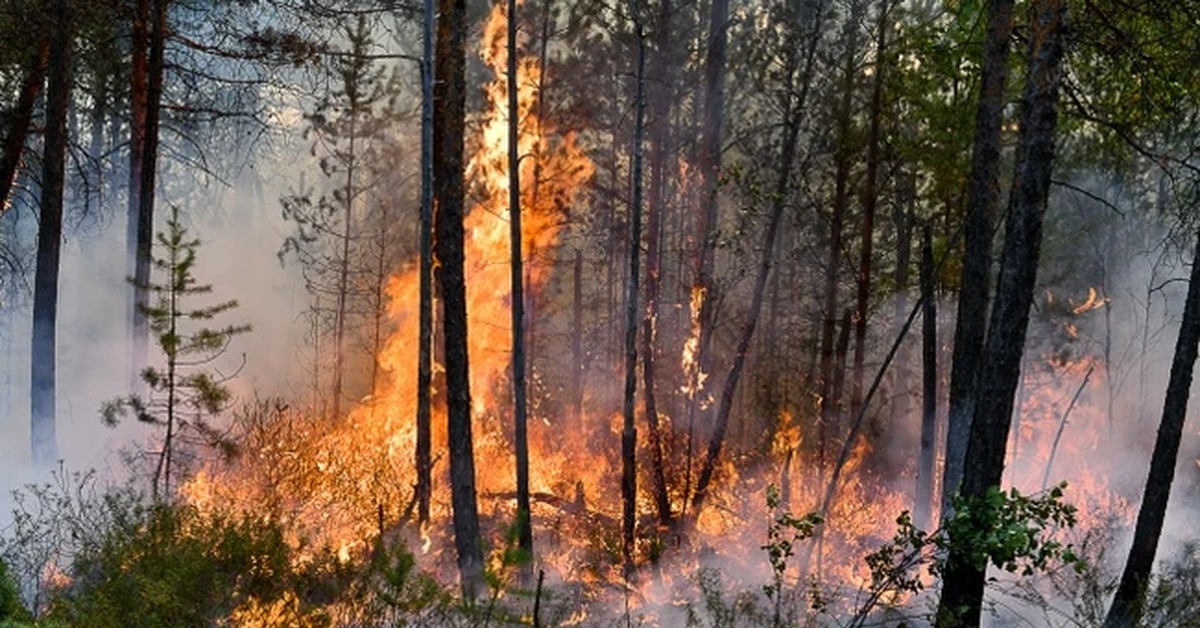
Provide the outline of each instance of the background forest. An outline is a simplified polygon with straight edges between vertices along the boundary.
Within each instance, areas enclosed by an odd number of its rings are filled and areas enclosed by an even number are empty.
[[[6,493],[0,501],[0,626],[692,625],[1200,626],[1200,539],[1191,525],[1200,504],[1200,435],[1187,410],[1200,333],[1199,194],[1200,2],[1053,0],[507,0],[0,0],[0,463]]]

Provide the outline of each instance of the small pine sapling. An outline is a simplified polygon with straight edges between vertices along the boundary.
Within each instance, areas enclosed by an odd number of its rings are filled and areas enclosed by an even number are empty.
[[[144,286],[153,296],[152,304],[142,308],[161,354],[162,366],[147,366],[140,375],[146,389],[106,402],[101,409],[102,420],[111,427],[130,414],[141,422],[164,428],[160,450],[148,454],[154,459],[152,493],[156,499],[170,494],[172,470],[178,462],[180,446],[203,444],[227,447],[219,432],[208,423],[208,419],[225,411],[231,400],[231,393],[226,384],[236,373],[226,375],[214,368],[206,368],[223,355],[233,337],[250,331],[250,325],[210,326],[215,318],[239,306],[235,299],[205,306],[191,304],[196,298],[212,293],[212,285],[198,283],[193,273],[200,241],[189,237],[185,228],[179,223],[178,208],[173,207],[166,231],[156,234],[161,254],[153,259],[154,270],[162,279],[160,283],[150,282]]]

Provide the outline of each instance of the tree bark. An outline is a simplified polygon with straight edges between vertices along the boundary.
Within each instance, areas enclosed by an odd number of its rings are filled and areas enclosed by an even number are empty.
[[[662,438],[655,385],[656,342],[658,327],[660,284],[662,257],[660,246],[661,227],[666,201],[666,170],[670,138],[671,83],[669,74],[671,42],[671,0],[662,0],[656,29],[656,75],[651,87],[651,140],[653,148],[650,158],[650,194],[647,221],[646,303],[642,331],[643,395],[651,457],[652,491],[659,522],[663,526],[670,526],[674,520],[667,485]]]
[[[529,485],[529,453],[527,431],[526,365],[525,342],[525,300],[522,250],[520,166],[519,140],[520,122],[518,95],[517,56],[516,0],[507,0],[507,68],[508,142],[511,296],[510,301],[512,344],[512,381],[514,405],[514,437],[515,441],[518,547],[526,555],[520,570],[527,583],[532,578],[532,539]]]
[[[989,0],[987,7],[987,27],[982,66],[981,89],[977,110],[969,180],[964,249],[951,369],[948,428],[942,498],[943,513],[947,513],[961,481],[977,390],[977,376],[987,325],[993,219],[997,202],[1005,87],[1009,71],[1008,61],[1013,23],[1013,0]]]
[[[52,6],[51,39],[49,58],[41,198],[35,275],[31,372],[31,444],[32,460],[36,468],[47,469],[58,459],[56,437],[56,332],[64,188],[64,175],[67,140],[66,124],[71,90],[71,16],[67,0],[55,0]]]
[[[435,71],[434,150],[434,195],[438,213],[436,221],[436,243],[442,298],[448,414],[448,433],[454,534],[462,591],[465,598],[476,599],[483,587],[483,561],[476,496],[467,336],[467,311],[464,269],[464,191],[465,59],[466,11],[465,0],[439,0],[439,9]]]
[[[923,233],[920,272],[920,281],[922,298],[923,332],[922,340],[923,400],[919,458],[914,513],[914,522],[919,529],[925,530],[930,529],[934,483],[935,440],[937,417],[937,350],[937,314],[934,293],[935,285],[931,227],[926,223]]]
[[[48,38],[31,56],[4,143],[3,153],[0,157],[0,215],[7,211],[9,198],[19,165],[32,119],[35,105],[45,82],[45,72],[50,52],[50,43]]]
[[[893,222],[895,227],[897,244],[896,261],[893,277],[896,289],[896,298],[894,312],[894,329],[893,336],[898,336],[909,308],[908,295],[911,256],[912,220],[912,206],[916,198],[915,176],[906,172],[897,177],[897,202],[893,208]],[[907,345],[902,345],[897,356],[892,389],[891,423],[894,428],[906,433],[910,413],[909,368],[909,356]]]
[[[1184,427],[1200,336],[1200,239],[1198,241],[1190,275],[1187,295],[1171,368],[1163,411],[1130,550],[1115,596],[1104,623],[1105,628],[1132,628],[1140,615],[1164,523]]]
[[[636,446],[637,438],[635,416],[637,377],[637,350],[639,277],[642,240],[643,155],[645,107],[644,89],[645,61],[645,38],[641,20],[639,0],[630,0],[629,9],[633,20],[637,47],[635,67],[635,119],[632,152],[632,198],[630,212],[631,232],[629,242],[629,270],[626,303],[624,404],[622,439],[622,488],[623,508],[622,531],[622,553],[625,573],[627,580],[633,572],[636,516]]]
[[[141,387],[141,370],[145,366],[149,340],[148,322],[142,310],[148,302],[148,291],[140,286],[136,279],[142,258],[140,236],[143,231],[141,221],[142,188],[146,136],[149,76],[148,50],[149,46],[149,23],[151,19],[150,0],[136,0],[132,23],[131,46],[129,176],[127,202],[127,276],[136,278],[130,285],[131,295],[129,310],[130,332],[130,368],[131,386],[136,390]]]
[[[433,118],[434,104],[433,55],[435,14],[433,0],[423,0],[423,31],[421,71],[422,89],[421,166],[422,194],[420,220],[419,332],[415,460],[417,475],[415,490],[419,523],[424,524],[429,522],[432,490],[432,443],[431,420],[433,317],[433,179]]]
[[[964,497],[980,498],[1001,482],[1012,413],[1037,272],[1044,217],[1053,162],[1057,119],[1057,103],[1062,70],[1065,0],[1037,0],[1031,21],[1026,84],[1021,106],[1020,135],[1000,274],[981,366],[978,401],[972,422],[961,488]],[[986,564],[973,563],[961,548],[949,553],[937,619],[938,626],[978,626],[984,592]]]

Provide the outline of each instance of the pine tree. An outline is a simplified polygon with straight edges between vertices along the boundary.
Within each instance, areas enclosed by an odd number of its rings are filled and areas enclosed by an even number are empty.
[[[157,239],[164,256],[153,258],[153,268],[165,276],[161,283],[148,282],[141,287],[154,297],[154,304],[142,306],[142,311],[163,358],[163,367],[146,366],[139,375],[147,388],[146,396],[134,394],[107,402],[101,409],[102,420],[113,427],[119,419],[131,413],[140,421],[164,429],[161,447],[156,453],[151,487],[156,498],[170,495],[172,470],[179,465],[181,448],[204,443],[212,445],[221,443],[220,434],[208,422],[208,418],[221,414],[230,404],[231,392],[225,384],[231,376],[206,367],[224,354],[233,337],[251,330],[249,325],[208,326],[208,322],[238,306],[236,299],[209,305],[192,306],[191,300],[212,293],[212,285],[198,283],[193,273],[200,241],[189,237],[179,221],[177,208],[173,207],[166,232],[158,232]],[[193,330],[188,323],[199,324]]]

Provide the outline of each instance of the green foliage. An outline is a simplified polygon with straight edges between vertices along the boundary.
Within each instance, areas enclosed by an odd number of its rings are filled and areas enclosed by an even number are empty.
[[[147,366],[140,377],[148,389],[146,396],[136,393],[108,401],[101,408],[102,421],[110,426],[131,413],[139,421],[165,429],[162,449],[158,452],[153,485],[156,494],[169,494],[172,467],[179,462],[174,455],[180,444],[228,445],[208,422],[209,418],[224,411],[231,401],[231,392],[225,384],[229,377],[203,368],[224,354],[232,338],[251,330],[249,325],[206,326],[207,322],[237,307],[236,299],[205,306],[191,306],[192,298],[212,293],[212,285],[198,283],[193,273],[200,241],[189,237],[179,220],[177,207],[173,207],[166,231],[156,236],[165,256],[153,259],[154,267],[165,277],[160,284],[152,282],[144,286],[154,297],[154,304],[141,308],[164,359],[164,367]],[[188,323],[200,325],[188,330]]]
[[[1065,482],[1046,491],[1027,496],[1015,489],[1005,492],[994,487],[979,499],[955,498],[955,514],[934,532],[927,532],[916,527],[907,511],[897,518],[897,531],[893,539],[865,558],[872,577],[868,595],[854,617],[861,621],[885,598],[898,594],[917,594],[926,587],[918,568],[927,565],[931,576],[941,576],[947,554],[952,551],[964,554],[978,567],[985,568],[989,562],[1009,572],[1029,576],[1048,569],[1051,563],[1062,563],[1082,572],[1087,565],[1073,547],[1054,538],[1056,530],[1073,527],[1076,522],[1076,507],[1061,501],[1066,487]]]
[[[773,574],[773,582],[763,587],[764,593],[770,598],[777,600],[781,594],[788,561],[794,554],[796,544],[812,537],[817,526],[823,523],[823,518],[818,513],[809,513],[801,517],[796,517],[789,512],[784,511],[777,514],[768,527],[768,542],[760,547],[767,552]],[[772,485],[767,488],[767,506],[774,511],[780,509],[781,503],[778,486]]]
[[[72,625],[100,627],[129,625],[130,618],[137,618],[137,625],[148,627],[207,626],[225,618],[245,603],[278,600],[294,580],[292,554],[278,525],[249,516],[235,517],[203,514],[189,507],[158,504],[147,506],[135,504],[129,510],[115,513],[114,523],[98,546],[84,548],[71,567],[72,582],[53,600],[47,617]]]
[[[29,620],[29,614],[23,603],[18,585],[10,573],[8,566],[4,561],[0,560],[0,626],[8,625],[12,622]]]

